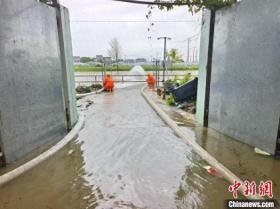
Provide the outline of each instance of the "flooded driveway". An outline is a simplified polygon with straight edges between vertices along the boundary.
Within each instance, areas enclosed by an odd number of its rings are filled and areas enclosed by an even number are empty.
[[[272,156],[266,156],[260,155],[254,152],[254,148],[228,136],[226,136],[210,128],[206,128],[195,122],[194,115],[190,114],[171,106],[166,105],[166,103],[160,99],[155,94],[150,91],[145,92],[159,105],[161,109],[165,111],[173,120],[177,122],[183,131],[195,138],[197,143],[220,162],[241,179],[245,180],[254,181],[258,184],[262,181],[272,180],[273,184],[273,198],[279,202],[280,198],[280,188],[279,184],[280,180],[280,161]]]
[[[206,163],[198,155],[193,152],[191,147],[183,143],[179,138],[175,136],[170,128],[165,125],[140,95],[140,86],[119,90],[112,93],[91,96],[87,98],[93,100],[94,104],[84,111],[87,117],[85,127],[81,132],[78,139],[72,142],[54,156],[13,181],[0,188],[0,209],[49,209],[122,208],[149,208],[154,209],[161,208],[165,209],[180,208],[224,208],[224,200],[232,197],[227,191],[228,185],[227,181],[210,176],[203,167]]]

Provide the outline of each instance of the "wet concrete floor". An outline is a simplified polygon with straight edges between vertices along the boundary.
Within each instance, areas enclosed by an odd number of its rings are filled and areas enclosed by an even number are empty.
[[[209,175],[203,167],[207,164],[192,149],[189,145],[183,143],[161,120],[140,95],[140,87],[138,86],[109,93],[87,97],[95,103],[83,111],[86,115],[86,123],[77,140],[72,142],[54,156],[28,172],[0,188],[0,209],[76,209],[97,208],[101,209],[114,208],[144,208],[155,209],[160,208],[164,209],[183,208],[211,208],[215,209],[224,208],[224,200],[233,197],[227,190],[229,184],[224,180]]]
[[[189,114],[184,114],[183,111],[179,111],[174,107],[168,106],[153,93],[151,91],[147,91],[150,97],[175,121],[179,122],[182,129],[194,138],[200,145],[241,179],[244,180],[254,181],[258,184],[262,181],[272,180],[273,184],[273,198],[280,201],[280,161],[271,156],[265,156],[254,153],[254,148],[250,146],[240,142],[237,140],[224,135],[210,128],[203,127],[199,124],[197,124]]]

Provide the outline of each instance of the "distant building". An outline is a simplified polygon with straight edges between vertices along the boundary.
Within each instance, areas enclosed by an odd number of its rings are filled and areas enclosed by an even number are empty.
[[[138,63],[144,63],[148,61],[144,58],[137,58],[136,61]]]
[[[124,63],[131,64],[135,63],[135,60],[133,59],[124,59]]]
[[[106,64],[107,63],[108,65],[108,63],[112,63],[112,58],[110,57],[103,57],[103,62],[104,60]]]
[[[99,62],[103,62],[103,58],[104,59],[103,55],[96,55],[96,61]]]
[[[80,61],[81,57],[79,56],[74,56],[73,59],[74,63],[80,63]]]

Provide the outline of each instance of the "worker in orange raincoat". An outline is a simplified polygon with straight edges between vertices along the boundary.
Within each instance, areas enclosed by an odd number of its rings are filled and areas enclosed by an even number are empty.
[[[153,75],[149,73],[147,76],[147,77],[146,81],[150,89],[151,87],[151,89],[154,88],[156,80],[155,79]]]
[[[107,74],[103,82],[103,87],[105,91],[113,92],[112,91],[114,90],[114,81],[111,75],[108,74],[108,76]]]

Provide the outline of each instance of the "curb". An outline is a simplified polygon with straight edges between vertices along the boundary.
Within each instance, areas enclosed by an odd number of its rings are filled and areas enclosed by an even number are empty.
[[[216,168],[218,171],[229,183],[234,184],[236,180],[237,181],[240,182],[242,186],[238,190],[242,195],[245,190],[244,182],[232,172],[222,164],[218,161],[211,155],[198,144],[193,137],[185,133],[157,104],[151,99],[149,97],[144,91],[146,87],[141,88],[141,93],[147,102],[154,110],[167,125],[186,143],[190,145],[191,145],[195,152],[199,155],[212,166]],[[262,199],[261,197],[255,196],[249,196],[245,198],[252,199]]]
[[[38,156],[24,164],[11,171],[0,176],[0,187],[12,180],[31,169],[39,164],[56,153],[67,144],[76,137],[81,129],[82,129],[85,122],[85,117],[83,114],[79,114],[79,119],[77,123],[73,129],[60,141],[52,147]]]

